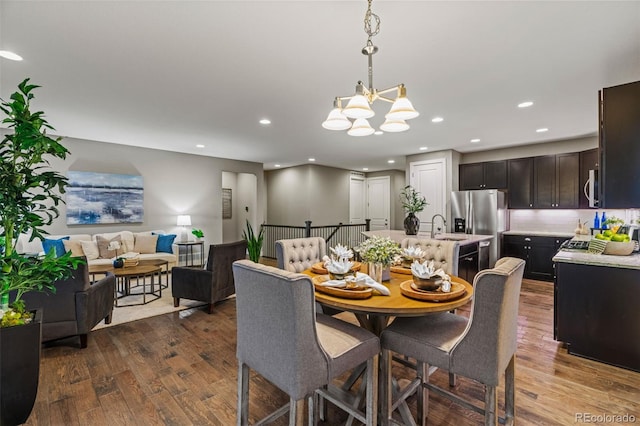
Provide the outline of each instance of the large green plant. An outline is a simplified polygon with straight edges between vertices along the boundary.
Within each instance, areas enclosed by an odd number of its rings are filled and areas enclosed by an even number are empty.
[[[247,219],[246,224],[246,228],[243,232],[242,236],[247,242],[247,248],[250,260],[254,262],[259,262],[264,235],[264,229],[261,225],[258,235],[255,234],[253,229],[249,221]]]
[[[29,84],[29,79],[25,79],[8,101],[2,100],[0,109],[7,117],[2,121],[9,130],[4,136],[0,148],[0,224],[2,228],[0,236],[4,238],[4,251],[0,250],[1,273],[0,278],[0,309],[7,312],[10,292],[15,291],[17,302],[26,292],[48,290],[55,292],[54,282],[69,276],[82,260],[78,258],[72,258],[70,252],[57,259],[53,250],[43,256],[23,256],[15,251],[15,244],[19,234],[28,234],[32,240],[48,233],[42,228],[49,225],[59,216],[58,206],[64,202],[62,195],[68,182],[66,177],[50,168],[49,157],[64,159],[69,151],[59,143],[61,138],[54,139],[46,135],[46,129],[54,130],[44,118],[43,112],[30,112],[30,103],[34,96],[32,91],[40,86]]]
[[[426,205],[428,204],[424,196],[423,196],[411,186],[405,186],[400,195],[400,199],[403,209],[408,213],[417,213],[423,211]]]

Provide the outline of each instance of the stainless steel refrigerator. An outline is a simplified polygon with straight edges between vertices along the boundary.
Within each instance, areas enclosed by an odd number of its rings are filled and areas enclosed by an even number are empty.
[[[468,234],[489,235],[493,236],[489,248],[489,268],[493,267],[500,254],[501,237],[503,232],[509,229],[506,194],[498,190],[476,190],[472,191],[452,191],[451,202],[451,220],[453,232],[463,232]]]

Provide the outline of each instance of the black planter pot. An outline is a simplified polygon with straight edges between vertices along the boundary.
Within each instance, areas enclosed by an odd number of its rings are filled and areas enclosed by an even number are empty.
[[[28,325],[0,328],[0,426],[11,426],[25,423],[30,415],[35,402],[38,387],[41,345],[42,310],[37,310],[33,321]]]
[[[409,213],[405,219],[404,221],[404,225],[405,233],[408,235],[416,235],[418,232],[420,225],[420,221],[418,217],[413,213]]]

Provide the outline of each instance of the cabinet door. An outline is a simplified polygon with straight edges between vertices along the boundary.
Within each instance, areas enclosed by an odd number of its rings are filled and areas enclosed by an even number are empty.
[[[460,180],[460,190],[473,190],[482,189],[484,184],[484,170],[483,163],[473,163],[469,164],[462,164],[459,166]]]
[[[555,207],[560,208],[569,208],[574,209],[579,207],[579,195],[582,191],[579,178],[579,153],[569,153],[556,155],[556,179],[555,183],[556,187],[556,194]]]
[[[534,201],[533,203],[535,208],[554,208],[556,203],[555,191],[556,177],[556,155],[551,156],[540,156],[534,158],[534,187]]]
[[[484,167],[484,189],[503,189],[507,188],[508,184],[507,179],[507,160],[501,161],[495,161],[487,162],[483,163]]]
[[[512,159],[508,160],[508,200],[509,208],[516,209],[527,209],[533,207],[532,194],[532,184],[533,158],[521,158],[519,159]]]
[[[468,282],[473,283],[474,276],[479,272],[478,261],[478,252],[476,251],[469,254],[461,255],[459,259],[459,263],[458,272],[459,276]]]
[[[591,150],[580,152],[579,157],[580,164],[579,169],[579,186],[578,190],[579,194],[579,209],[585,209],[589,208],[589,201],[584,192],[584,187],[589,178],[589,170],[598,170],[599,154],[599,150],[596,148]]]
[[[553,281],[554,273],[552,258],[557,253],[556,240],[554,237],[532,237],[529,253],[528,261],[529,265],[528,278],[547,281]]]
[[[502,253],[502,257],[514,257],[522,259],[527,261],[528,253],[528,243],[525,239],[530,237],[506,235],[503,236]]]

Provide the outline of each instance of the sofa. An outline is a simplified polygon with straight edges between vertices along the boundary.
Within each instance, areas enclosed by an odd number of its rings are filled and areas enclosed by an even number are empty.
[[[110,265],[116,257],[129,257],[137,254],[140,259],[167,260],[169,270],[178,263],[179,249],[178,245],[174,244],[175,234],[168,234],[161,230],[134,232],[125,230],[113,233],[83,234],[47,235],[43,241],[36,239],[29,241],[28,235],[20,235],[17,241],[16,250],[20,253],[43,253],[53,247],[59,255],[70,250],[74,256],[86,256],[89,266],[98,265]],[[114,240],[117,244],[111,245]],[[116,249],[109,249],[120,246]]]

